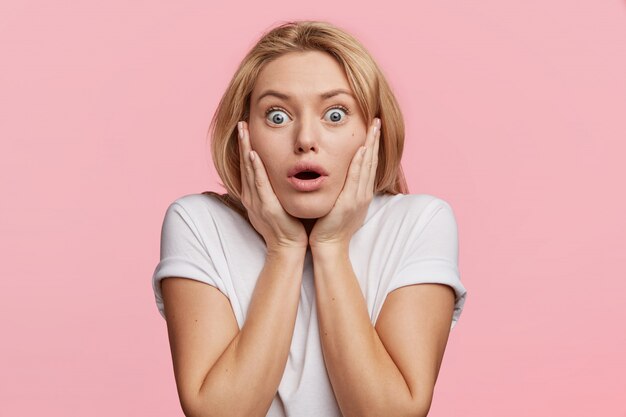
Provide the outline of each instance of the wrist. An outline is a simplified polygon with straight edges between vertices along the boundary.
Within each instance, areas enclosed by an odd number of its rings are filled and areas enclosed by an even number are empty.
[[[294,258],[297,259],[303,258],[306,254],[307,246],[299,245],[273,244],[267,245],[267,256],[273,258],[290,259]]]
[[[339,242],[311,243],[311,250],[313,258],[321,258],[331,260],[335,259],[336,260],[345,258],[349,258],[349,242],[343,242],[337,241]]]

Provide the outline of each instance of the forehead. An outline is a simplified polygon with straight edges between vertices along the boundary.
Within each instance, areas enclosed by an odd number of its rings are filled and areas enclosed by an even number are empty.
[[[266,64],[259,74],[252,93],[253,100],[263,91],[269,89],[276,90],[292,96],[305,95],[318,95],[327,91],[341,88],[352,92],[346,75],[340,64],[330,54],[320,51],[308,51],[304,52],[294,52],[286,54]]]

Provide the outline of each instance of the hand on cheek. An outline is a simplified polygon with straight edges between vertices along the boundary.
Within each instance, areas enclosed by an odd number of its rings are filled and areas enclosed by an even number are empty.
[[[380,119],[376,118],[368,129],[364,147],[359,148],[352,159],[343,188],[330,212],[325,216],[317,220],[309,237],[309,243],[312,249],[318,247],[331,245],[347,248],[352,236],[362,225],[370,203],[373,198],[378,156],[380,133]]]
[[[240,165],[242,189],[241,194],[242,203],[247,210],[250,221],[255,229],[263,236],[269,251],[291,248],[299,248],[306,251],[308,241],[307,235],[304,227],[300,221],[286,212],[280,203],[273,190],[263,163],[257,153],[251,149],[249,133],[246,122],[239,122],[238,125]]]

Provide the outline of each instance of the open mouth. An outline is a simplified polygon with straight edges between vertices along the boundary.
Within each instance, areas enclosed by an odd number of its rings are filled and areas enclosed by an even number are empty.
[[[295,165],[290,171],[288,175],[288,181],[296,191],[303,192],[310,192],[322,189],[328,177],[328,174],[324,168],[311,163],[303,162]]]
[[[320,177],[320,174],[316,172],[312,171],[303,171],[296,174],[295,177],[301,180],[311,180]]]

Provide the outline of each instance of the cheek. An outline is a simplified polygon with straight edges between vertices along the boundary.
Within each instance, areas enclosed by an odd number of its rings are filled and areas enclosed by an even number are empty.
[[[258,128],[253,124],[249,128],[249,137],[250,145],[251,149],[258,153],[265,163],[267,152],[270,147],[271,139],[263,130]]]
[[[335,153],[335,166],[341,169],[345,175],[348,171],[353,158],[359,148],[360,144],[349,143],[351,144],[346,144],[339,149],[336,149]]]
[[[262,146],[258,149],[254,149],[260,157],[266,172],[268,178],[274,187],[278,186],[280,183],[278,180],[285,176],[285,164],[278,153],[277,153],[275,148]]]
[[[354,129],[356,130],[351,131],[350,135],[347,140],[343,142],[341,149],[338,149],[336,154],[340,156],[340,162],[343,167],[348,170],[353,158],[360,147],[365,144],[365,132],[358,129]]]
[[[365,132],[357,129],[351,132],[349,139],[345,145],[346,151],[349,155],[349,160],[351,160],[361,146],[365,144]]]

